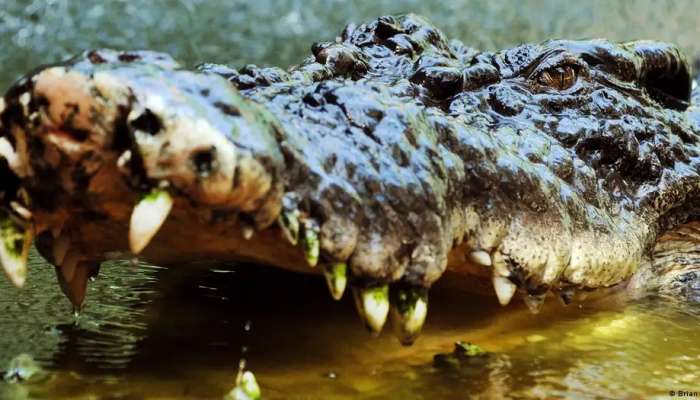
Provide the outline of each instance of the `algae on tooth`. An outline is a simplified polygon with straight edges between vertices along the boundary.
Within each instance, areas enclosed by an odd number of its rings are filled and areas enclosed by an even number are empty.
[[[244,371],[240,370],[236,378],[236,386],[223,398],[226,400],[257,400],[261,398],[261,391],[254,374],[250,371]]]
[[[389,310],[389,298],[388,300],[389,290],[388,285],[380,285],[382,286],[367,287],[353,290],[357,307],[361,317],[369,329],[374,333],[379,333],[382,329],[387,317]]]
[[[421,288],[399,288],[390,292],[391,302],[392,318],[395,331],[401,343],[405,345],[409,345],[413,343],[422,329],[427,313],[428,300],[427,289]]]
[[[309,266],[314,267],[317,265],[319,257],[320,251],[319,228],[315,221],[308,219],[303,221],[303,238],[304,254]]]
[[[31,244],[31,238],[32,232],[23,225],[14,220],[6,211],[0,211],[0,238],[2,242],[0,245],[0,261],[6,274],[15,287],[22,287],[26,279],[27,269],[27,260],[29,248]]]
[[[334,300],[340,300],[344,293],[347,283],[347,264],[343,262],[336,262],[327,267],[324,273],[329,290]]]
[[[278,219],[278,223],[281,229],[285,236],[292,245],[296,245],[298,243],[299,227],[299,213],[297,209],[293,211],[284,211],[279,215]]]

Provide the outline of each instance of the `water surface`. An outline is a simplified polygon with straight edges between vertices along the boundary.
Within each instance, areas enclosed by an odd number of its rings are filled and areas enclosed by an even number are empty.
[[[20,292],[0,283],[0,366],[19,353],[31,353],[49,372],[49,377],[32,384],[0,384],[0,398],[112,399],[199,398],[219,399],[232,388],[243,347],[248,367],[254,371],[267,399],[397,399],[514,398],[640,398],[655,395],[665,398],[669,390],[700,390],[700,345],[695,334],[700,323],[700,307],[650,298],[629,304],[611,299],[562,305],[552,298],[539,315],[532,315],[520,301],[504,309],[497,305],[494,297],[478,297],[439,285],[432,292],[429,317],[423,335],[413,347],[400,347],[388,325],[378,338],[371,337],[362,326],[347,295],[340,303],[332,301],[321,278],[297,275],[252,265],[230,265],[211,268],[159,268],[143,264],[113,263],[104,266],[99,278],[90,284],[87,305],[77,324],[56,284],[53,269],[34,254],[27,287]],[[489,352],[487,357],[459,367],[434,365],[434,354],[450,352],[456,339],[474,342]]]

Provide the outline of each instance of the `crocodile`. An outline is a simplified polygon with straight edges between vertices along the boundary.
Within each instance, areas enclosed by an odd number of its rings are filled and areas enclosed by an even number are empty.
[[[700,119],[689,61],[675,45],[651,41],[553,40],[496,51],[478,51],[446,36],[423,18],[409,13],[347,26],[335,40],[312,44],[310,56],[291,68],[203,64],[188,70],[166,54],[149,51],[88,50],[64,62],[40,67],[16,81],[0,100],[0,260],[9,279],[18,287],[25,283],[27,255],[32,244],[54,268],[61,288],[76,309],[82,307],[88,282],[104,260],[135,257],[159,265],[225,262],[252,262],[325,277],[332,297],[339,300],[349,286],[362,321],[372,333],[379,334],[389,316],[401,344],[413,344],[426,319],[429,288],[441,277],[481,291],[486,286],[503,306],[520,297],[535,313],[550,292],[569,303],[575,294],[614,287],[633,293],[660,293],[694,302],[700,288],[700,201]]]

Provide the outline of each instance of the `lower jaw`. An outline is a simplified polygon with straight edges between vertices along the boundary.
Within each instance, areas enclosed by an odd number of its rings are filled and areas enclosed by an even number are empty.
[[[74,216],[63,222],[60,230],[48,228],[62,217],[44,216],[40,213],[35,214],[39,221],[43,220],[44,231],[36,240],[47,242],[38,246],[42,255],[54,264],[62,264],[53,259],[58,241],[68,242],[68,249],[62,253],[77,252],[82,259],[98,262],[113,259],[129,259],[135,257],[155,265],[185,267],[198,265],[211,266],[235,262],[240,263],[268,265],[297,273],[322,275],[325,271],[321,266],[310,267],[302,248],[289,242],[280,228],[275,225],[246,237],[244,224],[227,221],[216,223],[207,222],[201,211],[190,207],[174,207],[164,224],[145,249],[137,256],[132,254],[129,247],[129,222],[127,212],[118,212],[124,216],[119,219],[92,219],[87,216]],[[493,296],[494,291],[491,280],[493,267],[473,263],[464,255],[469,253],[468,244],[464,242],[449,253],[447,269],[439,281],[444,285],[463,291]],[[603,294],[618,290],[627,283],[622,282],[610,288],[579,288],[578,293]],[[515,297],[527,294],[521,288]],[[558,294],[565,295],[553,289]]]

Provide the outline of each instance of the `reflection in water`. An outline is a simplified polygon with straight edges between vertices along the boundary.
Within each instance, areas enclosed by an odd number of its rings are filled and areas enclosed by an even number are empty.
[[[348,298],[338,303],[331,300],[321,279],[245,265],[210,268],[161,268],[117,262],[102,267],[102,275],[90,285],[87,306],[77,326],[55,282],[52,269],[33,255],[28,288],[17,292],[4,283],[0,292],[0,365],[5,365],[16,354],[29,353],[51,372],[51,377],[40,382],[20,385],[0,384],[0,398],[140,398],[150,396],[172,398],[220,398],[231,389],[243,355],[249,368],[255,372],[266,398],[419,399],[556,397],[611,398],[663,395],[672,389],[697,390],[700,374],[700,344],[694,339],[700,316],[698,307],[651,299],[627,305],[612,300],[562,306],[550,301],[538,316],[530,315],[522,303],[501,310],[493,298],[479,298],[440,286],[432,291],[431,308],[424,334],[413,347],[401,347],[387,329],[378,339],[366,334]],[[433,354],[449,352],[455,340],[469,340],[490,351],[486,358],[454,365],[432,365]]]

